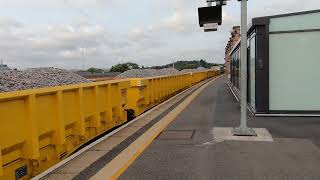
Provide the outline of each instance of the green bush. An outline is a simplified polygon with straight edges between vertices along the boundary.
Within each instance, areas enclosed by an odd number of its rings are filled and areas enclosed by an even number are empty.
[[[132,63],[128,62],[128,63],[119,64],[112,66],[111,70],[109,71],[112,72],[122,72],[120,73],[133,69],[140,69],[139,65],[135,64],[137,63]]]

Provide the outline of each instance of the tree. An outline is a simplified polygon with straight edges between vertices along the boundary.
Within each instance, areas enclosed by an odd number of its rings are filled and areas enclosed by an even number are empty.
[[[119,64],[112,66],[111,70],[109,71],[112,72],[123,72],[133,69],[140,69],[139,65],[135,64],[137,63],[132,63],[128,62],[128,63]]]
[[[207,62],[202,59],[200,61],[200,65],[201,67],[205,67],[207,64]]]
[[[93,74],[98,73],[104,73],[104,70],[102,69],[91,67],[93,68],[89,68],[87,71]]]
[[[188,61],[176,61],[174,66],[177,70],[190,69],[196,69],[200,67],[203,67],[208,69],[217,64],[213,63],[209,63],[202,59],[199,61],[200,60]],[[173,65],[172,63],[169,64],[161,66],[156,66],[150,68],[157,69],[169,68],[173,67]]]

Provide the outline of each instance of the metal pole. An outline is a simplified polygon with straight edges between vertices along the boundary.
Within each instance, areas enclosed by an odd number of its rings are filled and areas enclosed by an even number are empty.
[[[84,64],[85,64],[84,54],[83,51],[83,46],[81,49],[82,61],[83,61],[82,64],[83,62],[82,66],[82,70],[84,70],[85,66]]]
[[[241,72],[241,124],[239,128],[235,128],[234,133],[234,135],[248,136],[252,136],[256,135],[253,129],[247,127],[247,0],[242,0],[241,3],[241,68],[240,66]]]
[[[247,128],[247,80],[247,0],[242,0],[241,3],[241,123],[240,127],[243,128]]]

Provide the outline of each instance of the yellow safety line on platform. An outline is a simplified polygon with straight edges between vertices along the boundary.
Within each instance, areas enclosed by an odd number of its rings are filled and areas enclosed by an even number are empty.
[[[104,167],[95,175],[91,179],[95,180],[106,179],[117,179],[140,155],[157,137],[184,109],[212,82],[221,77],[220,75],[202,86],[193,93],[185,100],[158,122],[148,130],[141,136],[124,150],[116,157],[109,163]]]

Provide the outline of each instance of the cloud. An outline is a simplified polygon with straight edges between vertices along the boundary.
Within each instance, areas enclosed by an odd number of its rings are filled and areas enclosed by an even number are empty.
[[[250,13],[249,13],[251,18],[253,17],[271,15],[282,14],[295,12],[311,10],[318,9],[320,8],[320,1],[314,0],[302,0],[304,1],[298,0],[280,0],[282,1],[276,0],[269,0],[267,1],[260,1],[255,3],[253,7],[251,5]]]
[[[180,33],[193,33],[197,26],[194,26],[196,21],[193,21],[197,19],[196,18],[195,14],[193,13],[182,11],[176,10],[170,17],[162,19],[162,26],[163,28],[167,28],[168,30],[172,30],[177,32]]]
[[[0,33],[2,30],[2,33],[7,32],[11,32],[15,30],[17,30],[23,27],[23,24],[19,22],[14,19],[5,17],[0,17]]]
[[[173,60],[184,60],[205,59],[209,61],[223,63],[224,49],[229,37],[232,26],[240,24],[240,4],[236,1],[229,1],[227,6],[223,10],[223,23],[218,32],[212,33],[205,33],[198,26],[197,7],[206,5],[205,0],[195,0],[191,1],[179,0],[143,0],[139,1],[117,0],[30,0],[26,3],[21,3],[21,0],[1,0],[0,5],[1,9],[0,20],[0,58],[4,59],[6,63],[13,67],[21,68],[43,66],[54,66],[66,68],[77,68],[94,66],[99,67],[109,67],[114,64],[123,61],[133,61],[145,65],[156,65],[169,63]],[[249,2],[249,18],[296,11],[316,9],[320,7],[320,0],[281,0],[271,0],[267,1],[258,0]]]
[[[116,40],[102,27],[95,25],[79,25],[75,26],[69,25],[49,25],[46,29],[39,32],[36,31],[31,33],[29,29],[24,25],[13,20],[14,21],[0,21],[5,23],[0,23],[0,26],[6,25],[7,29],[6,31],[0,31],[1,42],[0,40],[1,57],[10,65],[21,68],[39,66],[61,66],[78,68],[82,66],[82,52],[84,52],[84,56],[92,58],[89,62],[99,62],[102,64],[106,64],[103,59],[107,56],[111,57],[106,51],[112,52],[115,49],[120,49],[129,45],[120,39]],[[15,32],[15,28],[19,28],[20,33]],[[110,63],[115,63],[111,59]]]

